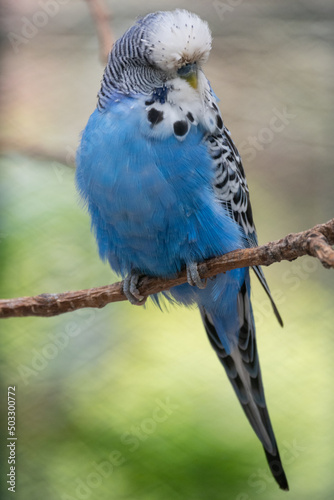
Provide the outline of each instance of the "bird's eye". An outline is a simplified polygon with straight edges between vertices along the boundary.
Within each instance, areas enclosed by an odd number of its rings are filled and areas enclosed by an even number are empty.
[[[183,77],[187,77],[190,74],[196,71],[196,63],[193,64],[189,63],[179,68],[177,72],[179,76]]]

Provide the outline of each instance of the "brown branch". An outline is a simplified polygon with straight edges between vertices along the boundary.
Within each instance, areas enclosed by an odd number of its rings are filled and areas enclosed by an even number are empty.
[[[39,144],[26,144],[20,139],[14,139],[2,140],[0,142],[0,154],[5,154],[13,152],[19,153],[25,156],[40,160],[59,163],[75,169],[75,163],[74,159],[75,153],[67,149],[63,151],[45,148]],[[108,10],[104,0],[86,0],[96,27],[99,43],[100,58],[104,66],[107,62],[109,53],[112,47],[114,39],[110,25],[112,17]]]
[[[85,0],[88,4],[92,16],[95,22],[99,41],[100,49],[100,59],[103,64],[107,64],[108,56],[113,44],[113,37],[110,25],[111,15],[108,11],[104,1],[102,0]]]
[[[75,168],[74,155],[75,151],[68,147],[65,151],[56,150],[52,150],[44,147],[38,144],[29,144],[22,142],[19,140],[5,140],[7,141],[0,140],[0,154],[8,154],[13,152],[21,154],[27,157],[49,162],[56,162],[62,164],[71,168]]]
[[[334,245],[334,218],[326,223],[318,225],[311,229],[300,233],[291,234],[280,240],[255,248],[236,250],[219,257],[212,258],[198,265],[199,277],[206,278],[234,269],[258,265],[268,266],[275,262],[286,260],[290,261],[304,255],[310,255],[319,259],[326,268],[334,268],[334,251],[331,246]],[[122,281],[111,285],[85,290],[55,294],[44,294],[33,297],[28,297],[0,300],[0,318],[35,316],[49,317],[88,307],[101,308],[110,303],[125,300]],[[140,294],[146,296],[168,290],[187,281],[185,269],[174,278],[167,280],[145,276],[141,278],[139,285]]]

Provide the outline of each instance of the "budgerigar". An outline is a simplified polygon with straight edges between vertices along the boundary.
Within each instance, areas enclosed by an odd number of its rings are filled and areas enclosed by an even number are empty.
[[[171,289],[165,296],[185,305],[197,304],[210,342],[224,367],[235,392],[250,423],[262,444],[272,473],[281,488],[287,491],[288,487],[266,405],[256,345],[254,320],[250,298],[249,268],[238,269],[220,274],[204,283],[198,276],[197,262],[234,250],[258,245],[244,171],[239,154],[222,119],[215,95],[202,69],[210,53],[212,39],[208,25],[196,15],[182,9],[170,12],[155,12],[140,19],[113,45],[104,73],[96,109],[92,114],[84,131],[77,156],[76,184],[88,207],[101,258],[108,260],[112,269],[124,278],[124,291],[131,303],[142,304],[146,301],[139,293],[137,286],[140,274],[170,278],[183,268],[187,269],[188,283]],[[269,297],[277,317],[281,321],[261,269],[253,267]]]

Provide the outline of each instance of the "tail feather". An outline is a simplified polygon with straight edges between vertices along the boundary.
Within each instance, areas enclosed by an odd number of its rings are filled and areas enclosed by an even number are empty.
[[[268,452],[264,449],[269,466],[272,474],[277,482],[279,486],[282,490],[289,491],[289,487],[286,476],[283,469],[279,453],[277,448],[277,450],[276,455],[269,454],[269,452]]]
[[[228,353],[222,343],[215,327],[213,317],[204,307],[200,307],[202,317],[209,340],[224,367],[235,392],[248,419],[254,431],[262,443],[271,472],[281,489],[288,490],[288,485],[281,461],[265,400],[255,336],[255,331],[249,295],[245,281],[238,295],[238,309],[241,326],[240,326],[238,343]]]

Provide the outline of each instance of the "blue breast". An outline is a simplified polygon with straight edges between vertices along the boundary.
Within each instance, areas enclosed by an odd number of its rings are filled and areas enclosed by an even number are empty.
[[[108,259],[112,268],[123,276],[133,269],[146,274],[165,276],[173,274],[190,261],[199,261],[214,255],[218,255],[242,246],[242,242],[239,228],[215,199],[212,188],[213,167],[204,139],[205,132],[198,127],[193,126],[185,140],[181,143],[173,134],[158,138],[151,136],[143,100],[124,97],[121,101],[112,103],[106,112],[95,111],[91,116],[82,137],[82,141],[78,151],[76,181],[81,194],[86,203],[92,219],[92,225],[98,244],[101,258]]]

